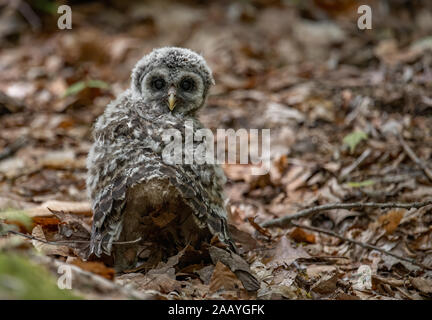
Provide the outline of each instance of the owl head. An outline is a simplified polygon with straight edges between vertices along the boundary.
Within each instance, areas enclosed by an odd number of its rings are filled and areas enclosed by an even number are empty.
[[[188,49],[173,47],[165,47],[154,50],[139,61],[134,68],[132,72],[132,79],[131,88],[135,98],[145,101],[147,105],[157,108],[162,112],[180,113],[184,114],[193,113],[203,106],[209,91],[210,86],[215,83],[210,69],[202,56]]]

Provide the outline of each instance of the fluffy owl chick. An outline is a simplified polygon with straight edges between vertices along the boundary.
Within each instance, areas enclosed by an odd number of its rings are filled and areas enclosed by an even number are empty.
[[[150,260],[157,256],[164,258],[171,256],[188,245],[198,247],[216,237],[223,245],[223,250],[211,246],[210,255],[213,261],[220,260],[234,271],[249,291],[259,289],[259,283],[251,273],[248,264],[240,257],[228,231],[227,214],[224,203],[223,188],[225,177],[221,168],[215,164],[175,163],[164,160],[163,152],[167,142],[162,135],[172,129],[180,132],[184,143],[185,130],[198,130],[204,128],[197,118],[197,112],[204,106],[210,86],[214,83],[211,71],[202,57],[191,50],[168,47],[154,50],[138,62],[132,72],[131,87],[107,106],[105,111],[97,120],[94,130],[94,143],[90,151],[87,163],[88,173],[87,186],[94,214],[90,247],[90,253],[100,257],[103,253],[113,256],[115,268],[119,271],[132,268],[136,265],[139,245],[135,244],[116,244],[116,242],[126,242],[141,238],[140,245],[147,246],[151,253],[147,255]],[[183,155],[196,151],[183,149]],[[199,146],[199,142],[193,142],[193,150]]]

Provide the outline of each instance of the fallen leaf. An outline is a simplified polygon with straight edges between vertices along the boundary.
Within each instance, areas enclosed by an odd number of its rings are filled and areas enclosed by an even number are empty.
[[[176,218],[176,214],[169,212],[168,212],[165,211],[158,215],[156,214],[158,213],[154,213],[150,215],[150,216],[152,220],[155,225],[161,228],[165,227],[167,225]]]
[[[237,227],[231,224],[228,225],[229,231],[234,241],[238,244],[240,244],[241,248],[246,252],[247,252],[256,248],[258,244],[256,239],[254,238],[248,233],[238,229]]]
[[[339,278],[338,273],[333,273],[335,274],[331,274],[325,275],[319,280],[311,287],[311,291],[321,294],[328,294],[332,293],[336,290],[337,286],[337,282]]]
[[[200,277],[204,284],[208,285],[210,283],[215,267],[212,265],[208,265],[210,266],[206,266],[196,272]]]
[[[241,287],[240,282],[237,278],[235,274],[225,265],[219,261],[218,261],[213,271],[210,281],[209,287],[212,294],[220,290],[235,290]]]
[[[252,273],[250,269],[249,265],[243,258],[236,254],[230,251],[213,246],[209,247],[209,253],[213,263],[221,262],[227,266],[228,266],[231,271],[234,272],[237,277],[241,282],[246,290],[251,291],[257,291],[260,287],[260,283]]]
[[[424,294],[431,295],[432,293],[432,279],[425,278],[421,277],[417,277],[415,278],[411,278],[410,281],[413,286]]]
[[[67,257],[71,255],[71,253],[69,247],[62,245],[54,245],[46,243],[36,240],[32,240],[32,243],[35,248],[40,252],[42,252],[46,255],[58,255]],[[47,241],[46,237],[43,230],[41,226],[38,225],[33,228],[32,232],[32,236],[38,239],[45,241]]]
[[[310,233],[305,232],[303,229],[299,228],[296,227],[290,234],[290,237],[296,241],[299,242],[313,243],[312,244],[316,242],[315,235]]]
[[[267,229],[263,228],[258,224],[254,221],[256,219],[252,217],[248,217],[248,220],[249,222],[255,229],[256,230],[263,235],[269,238],[271,238],[271,234]]]
[[[385,229],[387,234],[391,234],[396,230],[406,211],[405,209],[393,209],[388,211],[385,215],[379,216],[378,221],[383,228]]]
[[[114,280],[115,270],[106,266],[102,262],[92,261],[83,261],[80,259],[73,259],[70,263],[77,266],[82,269],[93,273],[101,276],[109,280]]]
[[[40,206],[28,210],[30,217],[50,216],[54,216],[53,212],[60,211],[78,215],[92,216],[91,206],[89,202],[76,202],[66,201],[50,200],[45,202]]]
[[[294,248],[291,244],[289,240],[285,235],[279,241],[274,249],[270,251],[271,259],[269,263],[268,262],[269,266],[275,268],[279,266],[288,266],[295,261],[300,258],[309,258],[310,256],[304,249],[300,247]]]
[[[116,278],[116,282],[125,285],[129,284],[138,290],[142,291],[147,290],[153,290],[157,291],[161,293],[169,293],[175,291],[181,291],[181,282],[175,280],[168,274],[146,274],[146,275],[139,273],[127,273]]]
[[[334,266],[322,265],[318,265],[314,264],[309,266],[308,266],[306,270],[307,276],[311,279],[317,279],[327,274],[333,274],[337,272],[337,268]]]

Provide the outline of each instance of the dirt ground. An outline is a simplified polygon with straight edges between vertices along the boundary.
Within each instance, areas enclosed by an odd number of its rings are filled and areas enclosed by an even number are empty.
[[[432,295],[432,223],[432,178],[432,5],[427,1],[362,1],[371,5],[373,17],[371,30],[358,30],[358,2],[353,0],[277,1],[144,1],[68,1],[73,13],[71,30],[58,30],[58,14],[53,1],[22,1],[17,7],[0,0],[0,222],[0,278],[8,276],[33,290],[12,290],[0,280],[0,298],[82,298],[226,299],[430,299]],[[9,232],[16,231],[50,241],[87,240],[91,225],[91,212],[85,185],[85,159],[92,143],[91,126],[110,100],[129,87],[131,69],[140,58],[154,48],[168,45],[186,47],[201,53],[212,68],[216,82],[200,118],[212,130],[219,128],[271,129],[271,171],[266,175],[252,176],[249,165],[223,165],[228,179],[226,190],[231,209],[229,220],[234,238],[262,285],[258,292],[248,293],[230,270],[222,264],[204,265],[192,248],[186,248],[170,261],[165,261],[146,274],[137,272],[119,275],[100,261],[81,261],[79,248],[44,243]],[[282,225],[271,225],[271,220],[291,215],[301,210],[331,203],[360,203],[372,205],[320,209]],[[55,285],[62,265],[73,265],[73,290],[57,290]],[[42,287],[17,271],[39,273],[34,264],[42,265],[52,286]]]

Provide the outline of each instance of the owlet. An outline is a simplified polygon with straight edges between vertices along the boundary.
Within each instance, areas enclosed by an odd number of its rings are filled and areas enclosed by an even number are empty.
[[[217,238],[219,245],[209,252],[214,263],[218,259],[230,267],[249,291],[259,289],[259,283],[251,273],[248,265],[237,253],[236,247],[228,232],[227,217],[223,193],[225,177],[220,166],[210,163],[191,163],[167,161],[163,154],[168,142],[163,136],[170,132],[179,132],[182,149],[181,159],[195,151],[202,143],[193,140],[190,149],[185,148],[185,130],[194,132],[204,128],[197,118],[197,112],[204,106],[210,87],[214,82],[211,71],[202,57],[193,51],[181,48],[168,47],[154,50],[139,61],[132,71],[131,87],[107,106],[105,111],[97,120],[94,130],[94,143],[88,156],[87,165],[88,171],[87,188],[92,201],[93,217],[90,252],[99,257],[103,254],[112,255],[116,271],[135,268],[141,255],[148,261],[168,258],[189,245],[197,248]],[[142,239],[137,243],[123,244],[136,239]]]

